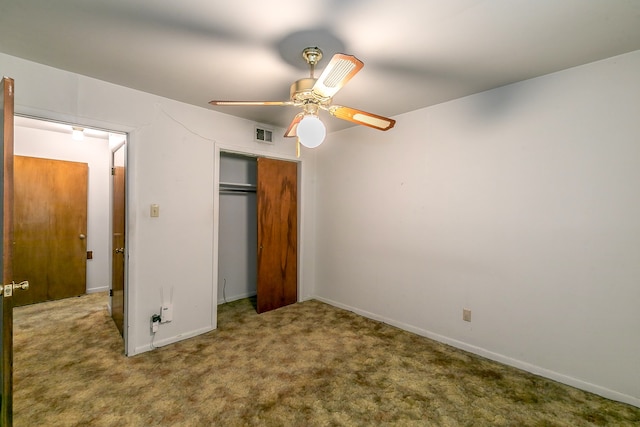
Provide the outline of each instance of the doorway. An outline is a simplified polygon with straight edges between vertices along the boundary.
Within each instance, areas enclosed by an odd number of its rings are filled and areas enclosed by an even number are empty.
[[[81,238],[84,242],[86,284],[81,293],[110,292],[112,285],[112,217],[111,208],[113,204],[112,197],[113,186],[111,173],[113,165],[112,152],[116,146],[126,147],[127,135],[123,132],[77,126],[33,117],[15,116],[15,155],[62,161],[87,163],[88,169],[87,229]],[[112,304],[109,300],[109,310]]]
[[[219,156],[217,261],[218,304],[256,295],[256,309],[259,313],[269,311],[298,301],[298,162],[220,151]]]

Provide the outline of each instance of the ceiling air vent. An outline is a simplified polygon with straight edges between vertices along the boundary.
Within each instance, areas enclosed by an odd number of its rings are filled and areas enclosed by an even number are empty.
[[[260,126],[256,126],[255,129],[254,137],[255,141],[263,143],[272,144],[274,144],[273,137],[273,130],[264,128],[265,127]]]

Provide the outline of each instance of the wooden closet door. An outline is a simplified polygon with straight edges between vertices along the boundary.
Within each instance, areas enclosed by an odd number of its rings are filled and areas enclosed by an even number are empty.
[[[297,163],[260,157],[257,161],[257,208],[258,232],[257,289],[257,312],[261,313],[297,302]]]

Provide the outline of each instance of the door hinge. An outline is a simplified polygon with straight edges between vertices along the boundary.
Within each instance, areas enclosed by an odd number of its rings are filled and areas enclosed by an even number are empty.
[[[4,286],[0,285],[0,295],[2,295],[5,297],[10,297],[13,295],[13,291],[17,289],[28,290],[29,286],[29,282],[25,280],[26,281],[23,281],[18,284],[12,281],[12,283]]]
[[[113,289],[110,289],[109,292],[109,297],[113,297]]]
[[[112,167],[111,170],[111,175],[114,176],[115,176],[115,167]]]

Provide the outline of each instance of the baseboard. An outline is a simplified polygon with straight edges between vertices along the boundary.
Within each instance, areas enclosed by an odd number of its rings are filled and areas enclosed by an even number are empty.
[[[104,286],[102,287],[101,287],[86,289],[86,293],[89,294],[104,292],[108,292],[109,290],[109,286]]]
[[[579,389],[599,395],[606,398],[635,406],[640,408],[640,398],[620,393],[610,389],[587,382],[516,359],[507,356],[492,352],[486,349],[479,347],[401,322],[325,298],[316,296],[311,298],[345,310],[350,311],[367,318],[385,323],[418,335],[443,343],[497,362],[523,370]]]
[[[238,300],[247,298],[252,297],[257,295],[256,292],[248,292],[250,293],[241,294],[229,297],[228,297],[224,300],[220,298],[218,300],[218,305],[231,302]]]
[[[142,353],[150,351],[154,349],[162,347],[200,335],[206,333],[213,331],[216,328],[210,327],[203,328],[189,332],[190,333],[180,334],[175,336],[162,339],[157,339],[153,340],[153,345],[152,347],[151,336],[149,339],[149,343],[142,346],[135,347],[133,354],[128,354],[128,356],[133,356]]]

